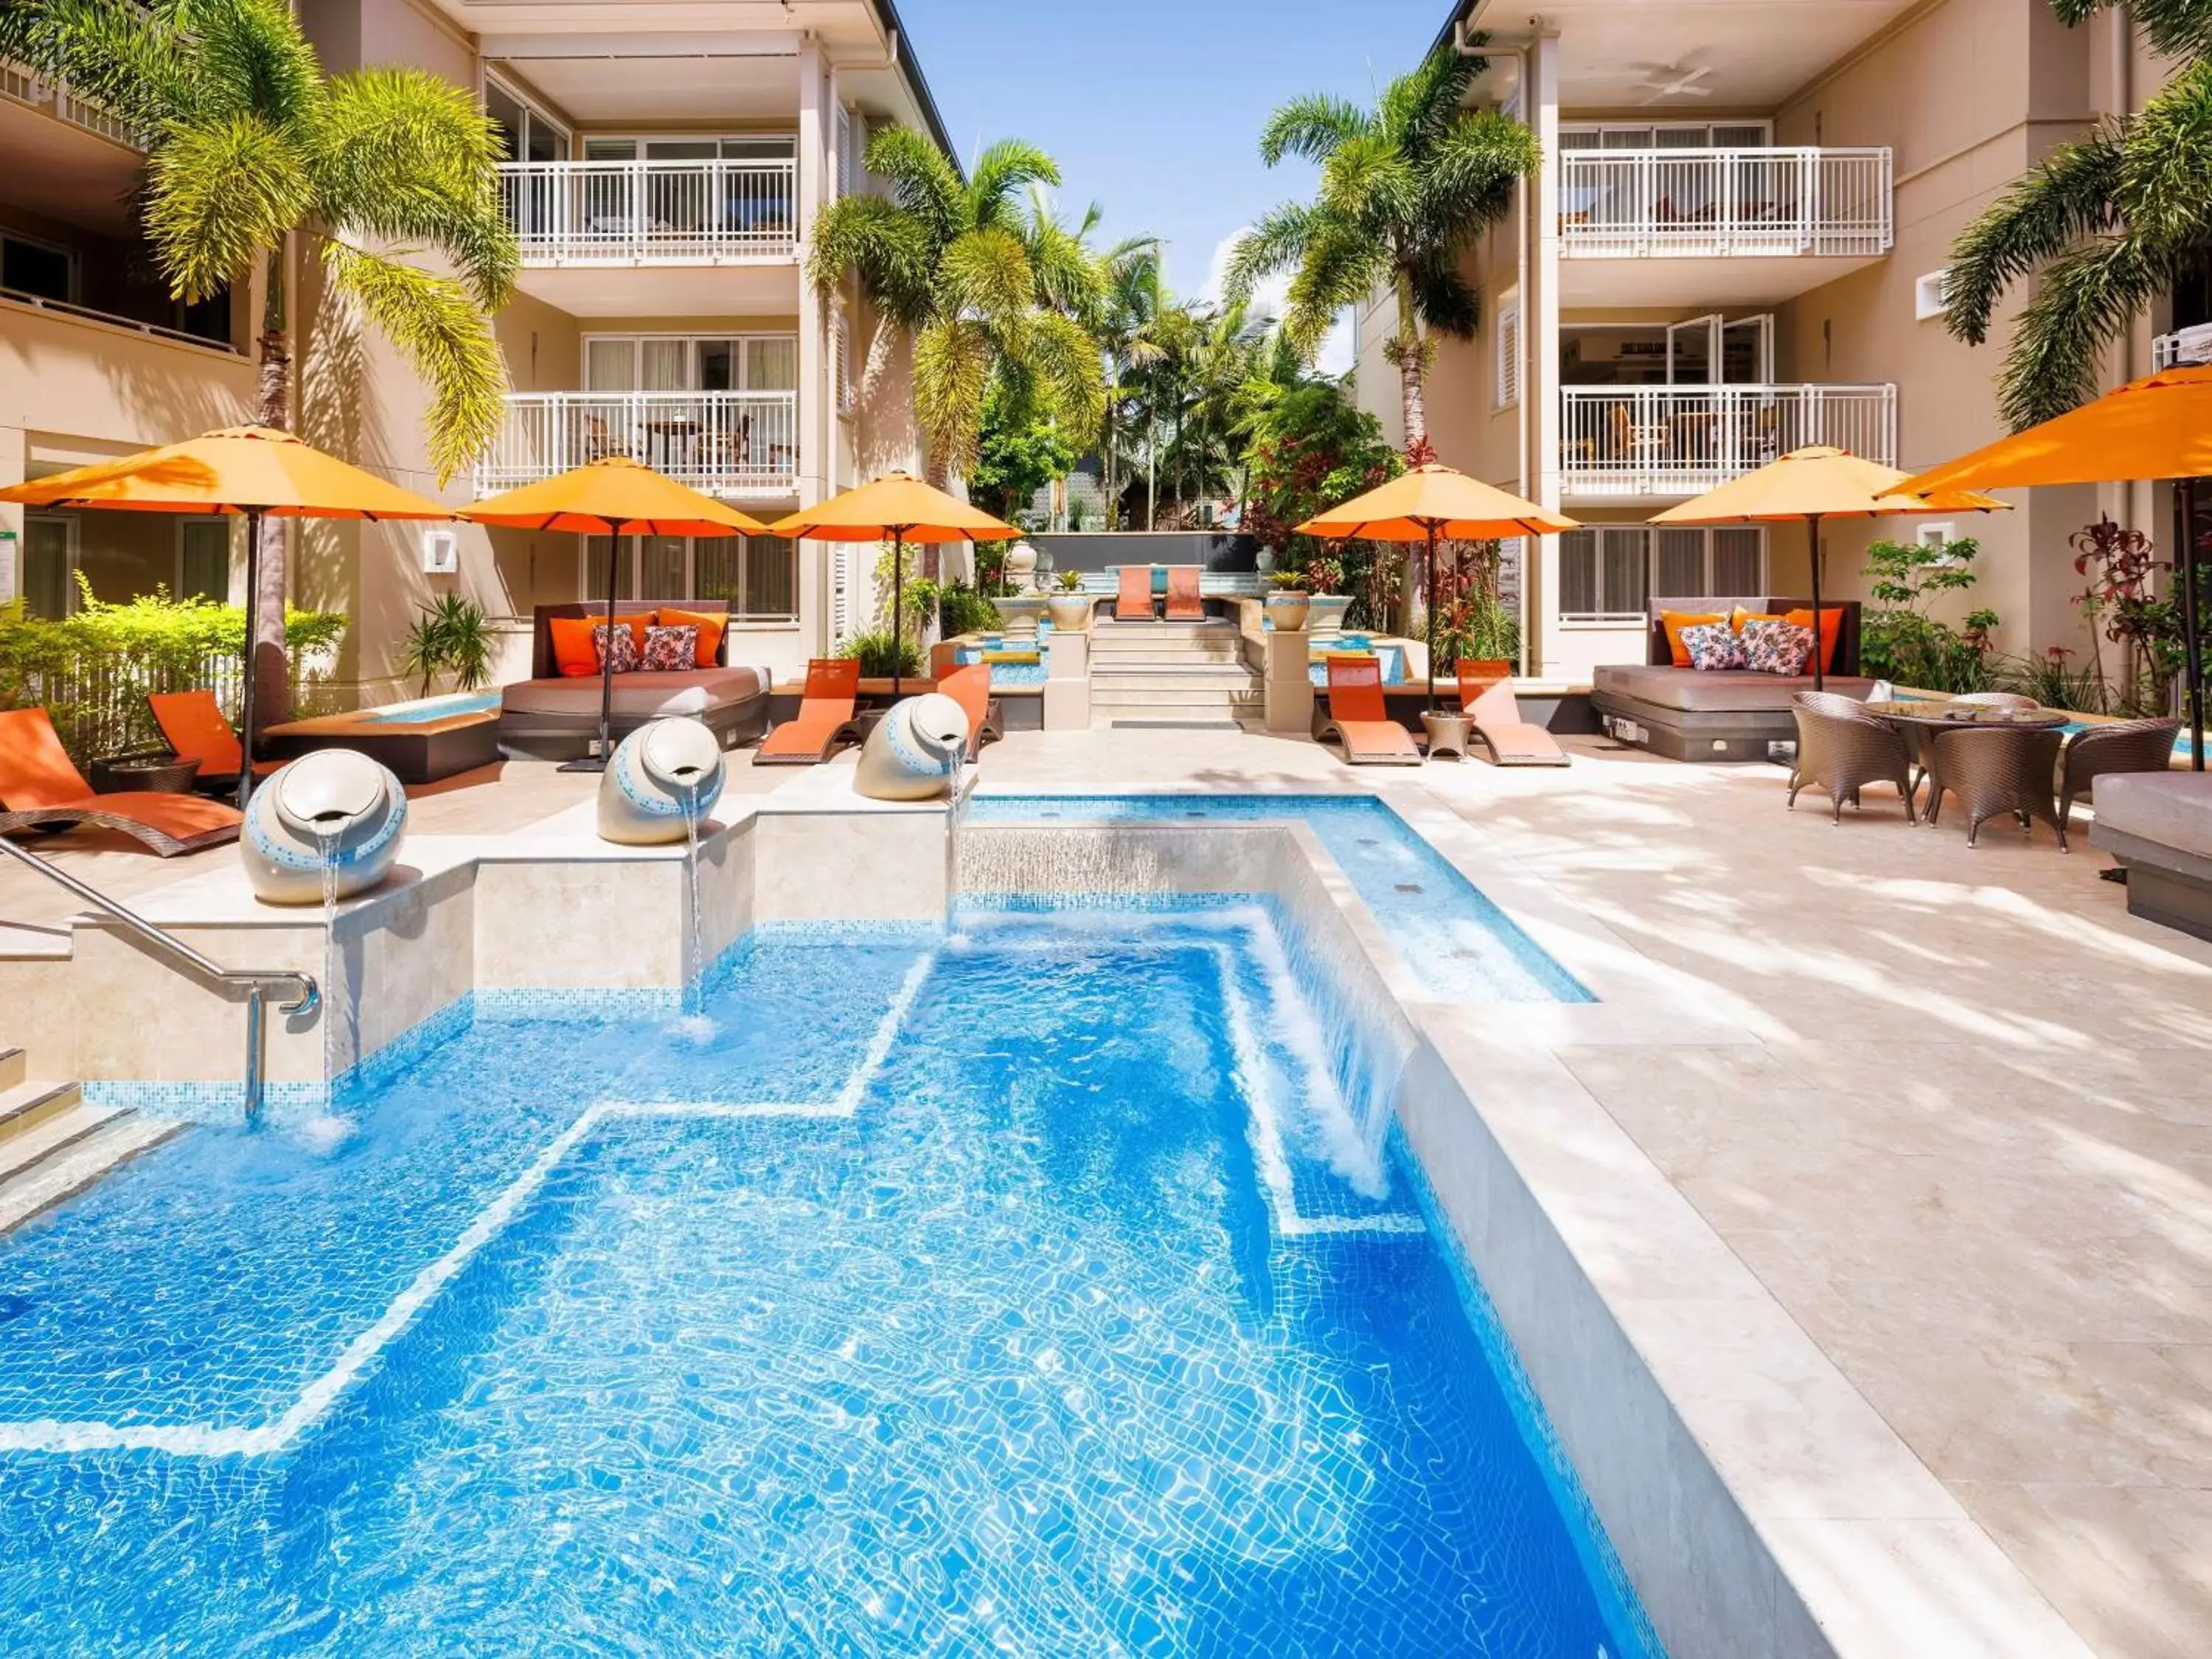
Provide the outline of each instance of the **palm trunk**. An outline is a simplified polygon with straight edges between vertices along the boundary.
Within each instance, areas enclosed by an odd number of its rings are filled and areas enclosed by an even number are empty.
[[[247,633],[255,659],[253,708],[241,711],[241,723],[257,734],[288,711],[289,677],[285,643],[285,610],[288,588],[283,529],[279,520],[260,518],[257,582],[247,597]],[[258,340],[258,424],[277,429],[289,430],[291,358],[286,321],[283,248],[281,245],[267,257],[263,326]]]
[[[1399,363],[1401,380],[1401,403],[1406,447],[1410,448],[1427,439],[1425,400],[1425,366],[1419,340],[1402,341]]]

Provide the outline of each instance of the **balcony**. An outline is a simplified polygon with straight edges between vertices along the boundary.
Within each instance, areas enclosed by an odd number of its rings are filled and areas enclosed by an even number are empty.
[[[474,471],[474,488],[479,498],[615,455],[627,455],[704,493],[722,496],[781,499],[795,495],[798,469],[796,393],[787,392],[549,392],[510,394],[501,431]]]
[[[1576,150],[1559,156],[1559,242],[1563,298],[1569,303],[1749,303],[1786,300],[1885,256],[1892,246],[1892,157],[1888,149],[1762,148],[1720,149]]]
[[[50,114],[54,119],[137,150],[145,148],[139,135],[125,121],[99,103],[75,93],[65,82],[48,79],[13,58],[0,58],[0,98]]]
[[[1804,445],[1830,444],[1887,465],[1896,464],[1895,386],[1892,386],[1804,385],[1585,386],[1562,388],[1560,467],[1563,495],[1577,498],[1648,499],[1694,495]]]

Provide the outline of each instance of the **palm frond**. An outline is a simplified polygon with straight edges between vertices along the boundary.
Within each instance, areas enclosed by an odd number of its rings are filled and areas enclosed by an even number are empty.
[[[1324,217],[1317,209],[1292,202],[1269,210],[1234,244],[1224,279],[1224,295],[1232,299],[1248,298],[1261,279],[1300,264],[1324,227]]]
[[[863,288],[879,311],[905,329],[919,327],[930,315],[934,304],[933,287],[938,251],[927,222],[889,200],[872,195],[848,195],[823,207],[816,216],[809,259],[809,278],[818,292],[826,294],[836,288],[848,270],[858,272]]]
[[[309,209],[313,199],[312,180],[295,147],[269,123],[246,112],[211,122],[174,125],[149,158],[144,223],[158,263],[174,293],[195,300],[247,273],[262,251],[276,246]]]
[[[1037,313],[1025,332],[1020,365],[1035,378],[1046,405],[1068,431],[1087,442],[1100,428],[1105,411],[1105,391],[1099,355],[1093,337],[1075,319],[1055,313]]]
[[[301,128],[314,119],[324,88],[319,61],[289,6],[281,0],[195,0],[185,15],[204,85],[204,94],[195,117],[203,120],[249,111],[279,128]]]
[[[2100,354],[2164,289],[2176,273],[2173,261],[2160,258],[2130,236],[2100,236],[2080,242],[2044,265],[2036,295],[2021,311],[1997,385],[2000,411],[2015,430],[2051,418],[2097,395]]]
[[[890,183],[893,201],[927,226],[933,242],[940,246],[952,238],[962,226],[965,192],[958,173],[940,149],[925,135],[903,126],[890,126],[878,132],[870,142],[864,158],[867,169]]]
[[[1348,100],[1327,94],[1310,94],[1291,99],[1273,112],[1263,127],[1260,141],[1260,155],[1270,168],[1290,155],[1319,162],[1326,159],[1339,145],[1370,133],[1373,128],[1366,112]]]
[[[1012,325],[1033,305],[1036,284],[1027,252],[1019,238],[1003,228],[988,228],[963,234],[945,248],[937,276],[945,315],[976,317],[1001,327]]]
[[[2212,9],[2201,0],[2124,0],[2131,21],[2142,30],[2145,39],[2160,56],[2178,59],[2212,52]],[[2070,27],[2087,21],[2099,12],[2121,4],[2124,0],[2051,0],[2053,13]]]
[[[2212,193],[2208,193],[2207,180],[2212,180],[2212,63],[2201,61],[2189,66],[2152,96],[2126,125],[2120,144],[2122,184],[2118,194],[2118,213],[2133,234],[2162,244],[2212,243]]]
[[[1391,81],[1379,98],[1374,126],[1389,143],[1417,155],[1442,140],[1461,112],[1467,92],[1482,65],[1478,59],[1462,57],[1448,47],[1431,52],[1416,69]]]
[[[481,307],[495,311],[509,295],[520,265],[515,238],[497,196],[495,165],[500,155],[498,131],[467,90],[420,70],[378,68],[331,79],[307,147],[319,216],[348,232],[398,241],[424,241],[447,255],[459,268]]]
[[[1947,329],[1971,345],[1984,342],[1996,304],[2011,284],[2063,252],[2078,238],[2118,228],[2116,205],[2123,183],[2124,154],[2121,131],[2108,122],[2080,142],[2061,146],[2016,182],[1968,226],[1954,244],[1943,285]]]
[[[1035,144],[1018,139],[1000,139],[985,149],[975,162],[965,193],[965,228],[1003,227],[1012,229],[1018,222],[1014,205],[1022,192],[1033,183],[1056,185],[1061,181],[1059,171],[1050,156]]]
[[[1322,212],[1346,223],[1363,225],[1379,232],[1385,227],[1407,224],[1418,214],[1420,202],[1420,181],[1413,163],[1395,144],[1372,136],[1356,138],[1339,146],[1322,165],[1316,199]]]
[[[1461,114],[1431,147],[1421,171],[1422,217],[1442,233],[1441,240],[1457,240],[1474,229],[1497,219],[1510,209],[1512,187],[1519,178],[1534,175],[1540,161],[1540,146],[1534,132],[1522,123],[1493,111]]]
[[[1345,228],[1316,239],[1289,284],[1289,304],[1280,325],[1303,359],[1310,362],[1340,313],[1368,295],[1389,276],[1392,257],[1387,245]]]
[[[924,326],[915,336],[914,352],[915,410],[935,464],[951,472],[964,472],[973,465],[977,452],[982,411],[994,354],[993,342],[980,324],[940,319]]]
[[[203,92],[193,55],[185,50],[167,9],[144,9],[127,0],[17,0],[0,9],[0,52],[67,82],[143,132],[152,133],[171,120],[187,118],[197,109]]]
[[[1446,252],[1409,265],[1405,271],[1406,285],[1416,316],[1426,328],[1461,338],[1472,338],[1480,322],[1480,294],[1462,276],[1457,260]]]
[[[400,350],[428,385],[432,398],[428,429],[429,459],[441,483],[471,461],[496,434],[504,418],[505,368],[489,319],[465,284],[368,252],[339,238],[328,238],[322,250],[333,289],[354,304]]]

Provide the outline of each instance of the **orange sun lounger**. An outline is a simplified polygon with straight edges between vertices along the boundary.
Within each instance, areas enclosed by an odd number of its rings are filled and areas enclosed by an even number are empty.
[[[1152,573],[1151,565],[1124,565],[1119,568],[1117,593],[1115,607],[1115,617],[1117,622],[1153,619]]]
[[[149,694],[148,701],[156,723],[172,750],[180,759],[197,759],[200,763],[198,780],[202,784],[234,782],[244,758],[240,740],[221,712],[213,691],[199,690],[182,692]],[[274,760],[257,760],[253,771],[258,778],[276,770],[285,763]]]
[[[1492,763],[1500,766],[1566,766],[1571,759],[1547,729],[1524,720],[1510,683],[1512,665],[1502,659],[1462,660],[1456,668],[1461,709],[1468,718],[1472,736],[1485,747]]]
[[[1342,744],[1348,764],[1420,764],[1422,758],[1410,732],[1389,716],[1382,690],[1381,662],[1374,655],[1331,654],[1327,658],[1328,718],[1316,723],[1315,736],[1320,740],[1334,736]]]
[[[236,840],[243,819],[235,808],[199,796],[136,792],[95,793],[70,759],[45,708],[0,711],[0,834],[24,829],[88,824],[130,835],[161,856],[168,857]]]
[[[1164,616],[1167,621],[1203,621],[1206,616],[1200,592],[1201,566],[1171,565],[1166,568],[1166,588]]]
[[[761,742],[754,755],[755,764],[818,764],[827,760],[838,744],[858,739],[854,717],[860,678],[860,664],[857,659],[810,659],[800,709],[794,717],[773,728]]]
[[[988,664],[969,664],[950,672],[937,681],[936,690],[958,702],[966,716],[969,730],[966,760],[972,764],[977,758],[985,740],[999,740],[1003,735],[1000,702],[990,697],[990,669]]]

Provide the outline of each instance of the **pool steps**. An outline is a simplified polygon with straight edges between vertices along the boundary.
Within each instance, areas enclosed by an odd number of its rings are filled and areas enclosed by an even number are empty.
[[[1091,690],[1093,720],[1110,726],[1118,716],[1140,719],[1262,717],[1265,696],[1260,678],[1243,660],[1240,634],[1226,623],[1114,623],[1103,620],[1091,631]]]
[[[182,1122],[146,1118],[127,1109],[84,1103],[79,1084],[31,1079],[24,1076],[25,1057],[21,1049],[0,1050],[0,1234],[87,1188],[122,1163],[181,1131]]]

